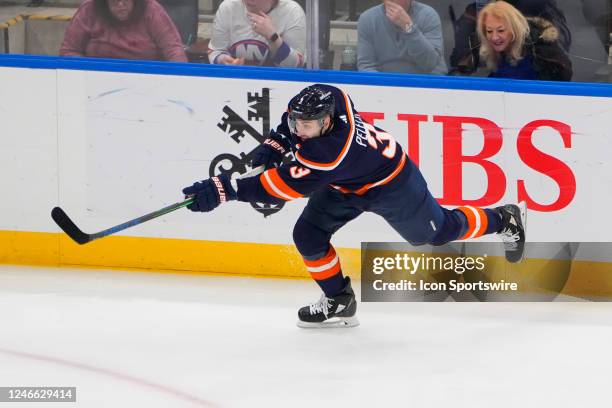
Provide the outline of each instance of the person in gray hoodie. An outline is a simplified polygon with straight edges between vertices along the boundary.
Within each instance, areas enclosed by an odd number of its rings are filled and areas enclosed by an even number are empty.
[[[359,71],[446,74],[448,70],[444,58],[442,29],[439,15],[432,7],[413,0],[384,0],[383,4],[375,6],[362,13],[358,21],[358,54],[357,67]]]

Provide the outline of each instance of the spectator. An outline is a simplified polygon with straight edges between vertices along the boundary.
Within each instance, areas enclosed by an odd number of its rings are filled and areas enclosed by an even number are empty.
[[[176,27],[161,5],[154,0],[85,0],[78,9],[66,31],[59,53],[62,56],[78,56],[125,59],[154,60],[161,60],[186,62],[187,58]]]
[[[455,21],[453,10],[451,6],[451,17],[454,21],[455,39],[455,45],[450,57],[451,73],[469,74],[477,70],[479,65],[479,49],[480,45],[476,31],[477,13],[491,0],[478,0],[474,3],[468,4],[463,15]],[[571,44],[571,34],[564,14],[558,7],[555,0],[508,0],[507,2],[515,7],[526,17],[540,17],[553,23],[559,32],[559,38],[560,44],[568,52]]]
[[[504,1],[497,1],[486,5],[479,13],[477,24],[479,37],[481,43],[480,54],[491,71],[490,77],[522,79],[531,79],[569,81],[572,75],[571,63],[558,41],[559,36],[556,27],[548,21],[540,18],[526,18],[515,7]]]
[[[213,22],[213,31],[209,46],[209,59],[211,63],[230,65],[260,65],[290,67],[302,67],[305,62],[306,32],[306,21],[303,9],[294,0],[225,0],[220,5]]]
[[[413,0],[385,0],[383,4],[372,7],[361,14],[358,21],[358,56],[357,67],[359,71],[445,74],[447,69],[444,59],[442,31],[440,17],[432,7]]]

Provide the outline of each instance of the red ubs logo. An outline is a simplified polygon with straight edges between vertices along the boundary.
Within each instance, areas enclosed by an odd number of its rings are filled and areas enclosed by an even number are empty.
[[[476,117],[433,115],[432,121],[442,124],[443,152],[442,156],[443,166],[443,196],[437,199],[441,204],[454,206],[469,205],[485,207],[495,205],[502,200],[507,188],[515,188],[509,185],[505,172],[499,165],[490,160],[499,153],[504,142],[501,128],[494,122],[485,118]],[[571,148],[571,127],[567,124],[556,120],[540,119],[525,124],[518,132],[516,143],[516,151],[521,161],[531,169],[552,179],[558,185],[558,195],[552,203],[540,203],[530,196],[524,179],[516,179],[517,196],[519,201],[526,201],[529,209],[544,212],[560,211],[571,203],[576,193],[576,178],[571,168],[564,162],[537,148],[533,142],[533,134],[537,129],[548,128],[555,131],[566,149]],[[487,189],[483,196],[473,201],[462,198],[462,163],[473,163],[481,167],[486,175]],[[428,115],[414,114],[397,114],[397,120],[407,122],[408,155],[418,166],[419,158],[420,124],[429,121]],[[483,147],[478,154],[470,156],[462,154],[462,133],[465,123],[481,128],[484,136]],[[375,119],[384,119],[384,112],[359,112],[364,121],[374,124]]]

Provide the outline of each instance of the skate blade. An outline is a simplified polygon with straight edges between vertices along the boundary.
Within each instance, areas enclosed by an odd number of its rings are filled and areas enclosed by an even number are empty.
[[[301,328],[345,328],[354,327],[359,325],[359,320],[355,316],[351,317],[346,317],[340,318],[336,317],[323,322],[318,323],[314,322],[305,322],[298,319],[297,326]]]

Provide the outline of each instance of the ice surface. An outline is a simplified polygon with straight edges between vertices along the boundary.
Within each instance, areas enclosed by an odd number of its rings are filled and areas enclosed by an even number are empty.
[[[40,268],[0,265],[0,386],[77,386],[77,403],[53,403],[55,407],[298,407],[332,406],[361,407],[411,406],[416,407],[549,407],[608,406],[612,374],[612,303],[359,303],[358,315],[362,325],[352,329],[306,330],[295,327],[297,308],[320,298],[317,285],[310,281],[188,275],[122,271]],[[40,407],[40,403],[1,404],[0,406]]]

